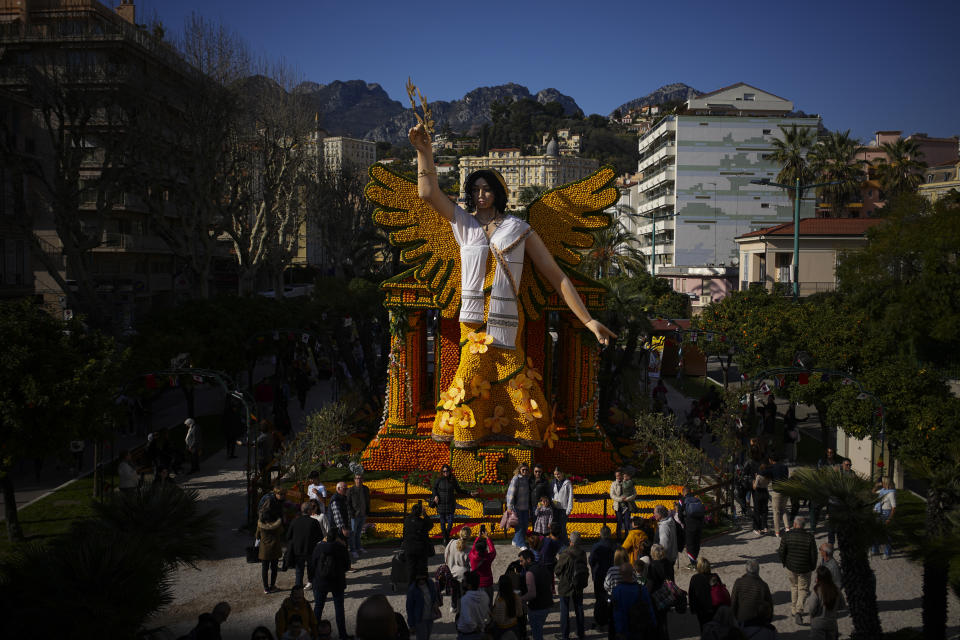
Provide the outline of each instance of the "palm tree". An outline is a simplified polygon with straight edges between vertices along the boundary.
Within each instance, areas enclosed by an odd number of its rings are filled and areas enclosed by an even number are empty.
[[[880,146],[886,155],[886,159],[879,162],[876,169],[888,201],[896,195],[906,192],[914,192],[923,179],[920,172],[927,167],[927,163],[921,160],[923,153],[915,140],[907,140],[901,138],[892,143],[884,143]]]
[[[873,639],[881,637],[881,626],[878,613],[875,576],[869,562],[868,550],[882,532],[874,508],[876,501],[872,481],[855,473],[831,469],[800,468],[787,480],[775,483],[774,488],[789,497],[808,499],[815,503],[829,505],[829,526],[836,531],[838,546],[843,549],[842,580],[854,627],[853,638]]]
[[[783,138],[775,138],[772,143],[774,149],[770,159],[781,168],[777,176],[777,181],[782,184],[795,185],[797,178],[802,185],[812,182],[813,174],[807,160],[807,154],[814,145],[816,138],[814,130],[808,127],[800,127],[792,124],[790,128],[781,127]],[[796,189],[790,189],[792,200],[802,197],[802,193],[796,193]]]
[[[644,255],[637,246],[638,240],[637,236],[629,232],[625,225],[620,220],[616,220],[605,228],[593,232],[594,244],[586,253],[582,268],[583,272],[594,277],[604,278],[617,274],[633,275],[645,269],[646,259]]]
[[[923,637],[940,640],[946,637],[948,583],[956,591],[960,591],[960,493],[960,445],[955,444],[938,455],[936,460],[925,460],[905,464],[912,476],[923,480],[927,483],[926,505],[898,507],[893,523],[896,537],[905,547],[910,557],[923,563],[922,602]]]
[[[865,174],[860,162],[856,156],[861,143],[850,135],[850,130],[843,132],[836,131],[819,140],[808,156],[811,169],[820,181],[838,183],[822,187],[822,194],[831,207],[832,216],[840,217],[841,212],[859,193],[859,184]]]

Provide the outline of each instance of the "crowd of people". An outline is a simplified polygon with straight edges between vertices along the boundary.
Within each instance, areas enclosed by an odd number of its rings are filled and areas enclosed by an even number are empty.
[[[391,579],[405,598],[405,611],[394,611],[386,597],[377,594],[362,601],[354,629],[363,640],[430,639],[435,622],[443,618],[445,596],[460,640],[542,640],[547,614],[560,610],[560,640],[584,639],[589,628],[583,596],[592,587],[594,599],[591,629],[612,639],[665,640],[670,636],[668,611],[687,612],[696,617],[703,638],[776,638],[772,594],[756,559],[746,560],[743,573],[728,589],[701,550],[706,505],[686,487],[671,508],[659,504],[650,516],[639,512],[632,467],[617,468],[609,490],[616,526],[602,528],[600,538],[587,549],[577,531],[568,531],[568,519],[573,509],[573,484],[562,470],[521,463],[506,486],[503,526],[514,530],[511,542],[517,555],[499,577],[493,573],[498,550],[485,527],[455,526],[457,499],[477,495],[461,488],[450,465],[443,466],[426,503],[414,504],[404,522],[403,535]],[[285,491],[278,485],[263,497],[258,509],[256,558],[260,564],[264,594],[276,592],[277,573],[284,565],[294,570],[294,584],[277,611],[272,628],[257,627],[251,638],[278,640],[329,638],[333,625],[322,617],[327,599],[332,599],[339,640],[354,640],[347,632],[345,602],[349,573],[364,550],[360,536],[370,512],[370,493],[358,472],[351,487],[341,481],[330,495],[314,472],[297,518],[284,522]],[[788,460],[767,450],[777,407],[769,402],[763,406],[763,427],[750,442],[735,481],[735,496],[742,516],[749,516],[755,535],[772,534],[780,539],[779,558],[790,585],[790,613],[795,623],[808,625],[811,638],[837,638],[837,619],[845,607],[833,535],[818,547],[813,533],[829,514],[829,506],[790,500],[776,491],[776,482],[789,477]],[[225,602],[200,618],[191,638],[211,637],[230,612]],[[876,486],[880,521],[888,522],[896,511],[896,494],[888,479]],[[715,408],[711,397],[692,404],[687,422],[693,438]],[[829,446],[817,466],[852,472],[850,462]],[[443,546],[437,571],[428,570],[436,551],[430,533],[435,524],[426,507],[435,508]],[[785,417],[787,431],[797,429],[791,406]],[[892,551],[888,543],[873,550],[889,558]],[[313,592],[312,606],[304,592]]]

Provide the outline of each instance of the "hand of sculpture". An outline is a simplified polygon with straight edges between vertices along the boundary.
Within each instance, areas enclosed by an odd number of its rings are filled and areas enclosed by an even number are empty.
[[[609,345],[614,338],[618,337],[604,325],[595,319],[591,319],[586,325],[586,328],[590,330],[595,336],[598,341],[604,346]]]
[[[432,153],[432,149],[430,137],[424,126],[422,124],[418,124],[408,131],[408,137],[413,147],[418,151],[426,153]]]

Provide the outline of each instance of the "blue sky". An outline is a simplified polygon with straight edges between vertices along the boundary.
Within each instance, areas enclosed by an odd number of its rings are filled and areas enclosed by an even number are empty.
[[[797,109],[820,114],[829,129],[847,129],[866,142],[878,130],[901,130],[945,137],[960,134],[960,73],[956,35],[960,6],[957,0],[812,1],[804,3],[756,2],[644,2],[493,0],[478,3],[414,1],[289,0],[285,2],[142,0],[137,2],[138,22],[157,14],[170,32],[178,32],[192,11],[221,24],[243,37],[257,54],[292,64],[304,79],[321,83],[355,79],[381,84],[391,97],[406,104],[404,85],[409,74],[429,99],[456,100],[475,87],[517,82],[534,92],[550,86],[574,98],[585,112],[607,114],[618,105],[672,82],[683,82],[705,92],[742,81],[794,101]]]

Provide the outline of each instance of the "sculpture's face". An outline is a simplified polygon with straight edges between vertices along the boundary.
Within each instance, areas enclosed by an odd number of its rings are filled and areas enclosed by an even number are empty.
[[[487,209],[494,206],[495,198],[495,193],[487,181],[483,178],[478,178],[474,183],[472,189],[473,200],[478,210]]]

